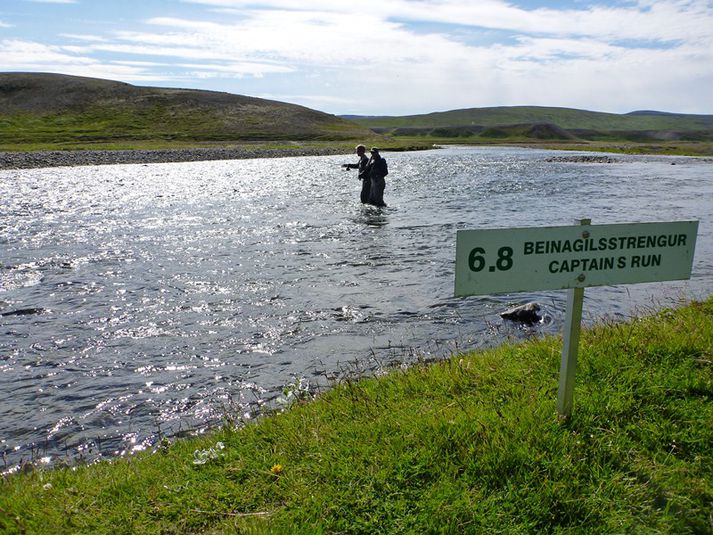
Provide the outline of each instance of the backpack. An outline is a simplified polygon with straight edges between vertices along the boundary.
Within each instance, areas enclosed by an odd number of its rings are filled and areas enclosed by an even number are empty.
[[[388,175],[388,168],[386,160],[383,158],[381,158],[379,166],[381,172],[382,178]]]

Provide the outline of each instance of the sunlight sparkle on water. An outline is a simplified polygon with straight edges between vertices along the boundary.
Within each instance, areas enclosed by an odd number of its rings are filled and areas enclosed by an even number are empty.
[[[323,387],[343,373],[378,373],[392,364],[406,365],[420,358],[440,358],[454,351],[497,344],[504,340],[560,332],[565,309],[563,292],[453,298],[454,235],[458,229],[566,225],[584,216],[596,223],[713,219],[711,163],[702,159],[617,156],[611,164],[547,162],[554,152],[492,147],[384,154],[389,163],[385,209],[364,208],[358,201],[360,181],[339,167],[353,155],[321,157],[0,171],[0,323],[0,383],[5,411],[0,430],[9,465],[31,457],[36,444],[43,444],[42,458],[109,456],[152,446],[156,437],[209,428],[222,422],[227,410],[245,420],[274,403],[296,376]],[[675,302],[682,296],[695,298],[713,287],[713,235],[708,225],[701,224],[691,282],[587,290],[585,322],[606,316],[625,317],[637,306]],[[527,332],[504,323],[497,314],[510,304],[538,300],[548,320]]]

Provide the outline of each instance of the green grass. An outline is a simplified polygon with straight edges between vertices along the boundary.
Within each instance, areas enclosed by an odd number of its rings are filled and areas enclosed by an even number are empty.
[[[353,152],[353,148],[356,141],[337,141],[328,143],[312,141],[296,141],[292,142],[274,141],[213,142],[164,141],[160,140],[130,140],[132,141],[83,143],[69,142],[64,143],[0,144],[0,151],[23,152],[48,151],[54,150],[69,151],[98,150],[168,150],[196,148],[200,149],[217,148],[242,148],[271,149],[328,148],[332,149],[336,147],[341,148],[347,152]]]
[[[469,146],[517,146],[540,149],[602,152],[628,154],[640,154],[686,156],[713,156],[713,141],[692,142],[678,141],[651,143],[636,143],[623,140],[604,142],[577,140],[540,140],[516,136],[489,140],[476,137],[465,137],[461,138],[430,136],[397,136],[388,138],[394,140],[396,144],[403,146],[424,147],[456,145]]]
[[[581,143],[576,142],[564,143],[552,143],[532,144],[520,143],[520,145],[559,150],[572,150],[626,154],[682,156],[713,156],[713,142],[663,142],[654,144],[650,143],[634,143],[621,141],[608,143],[597,142]]]
[[[667,309],[626,324],[604,324],[582,334],[573,418],[564,423],[555,412],[561,339],[549,338],[487,350],[405,370],[394,370],[382,377],[343,382],[309,402],[296,402],[289,410],[262,418],[238,431],[229,427],[206,436],[166,443],[158,452],[74,469],[40,470],[4,478],[0,488],[0,533],[496,533],[711,533],[713,502],[713,299],[674,310]],[[205,464],[194,464],[196,450],[215,450]]]
[[[90,142],[84,141],[43,142],[21,143],[0,143],[0,151],[17,152],[102,150],[162,150],[200,148],[243,148],[266,149],[323,149],[333,151],[338,149],[351,154],[358,143],[363,143],[369,146],[379,146],[382,150],[389,151],[421,150],[434,147],[432,143],[425,143],[421,140],[396,140],[374,134],[354,139],[324,140],[273,140],[255,141],[247,140],[231,142],[227,141],[189,141],[150,139],[145,140],[101,141]]]
[[[284,117],[276,117],[271,120],[263,116],[255,118],[243,113],[228,119],[221,110],[194,108],[181,108],[175,111],[159,105],[143,109],[106,108],[56,114],[17,113],[10,115],[0,115],[0,146],[38,144],[45,145],[139,142],[225,142],[271,140],[307,140],[330,139],[337,141],[348,140],[365,135],[369,131],[354,124],[336,118],[332,119],[319,116],[320,123],[310,122],[311,118],[290,117],[286,112]]]

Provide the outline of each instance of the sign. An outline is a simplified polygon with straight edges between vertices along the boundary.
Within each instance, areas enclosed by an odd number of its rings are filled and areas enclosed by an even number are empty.
[[[577,288],[607,285],[688,279],[691,272],[699,221],[666,222],[526,228],[463,230],[457,232],[456,257],[455,295],[459,296],[539,290]]]
[[[473,230],[457,231],[455,295],[460,296],[548,289],[568,289],[558,396],[558,413],[565,418],[570,418],[572,410],[578,347],[585,287],[594,286],[686,279],[690,278],[699,221],[597,225],[591,225],[590,219],[582,219],[577,226]]]

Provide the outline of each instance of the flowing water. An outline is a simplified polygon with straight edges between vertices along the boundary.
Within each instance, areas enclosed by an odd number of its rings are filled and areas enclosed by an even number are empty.
[[[229,415],[239,419],[253,418],[263,403],[274,404],[288,383],[322,387],[345,373],[373,373],[391,365],[446,356],[457,350],[495,345],[505,340],[561,331],[566,292],[558,292],[453,298],[455,235],[457,229],[566,225],[586,216],[596,223],[701,220],[692,281],[587,289],[584,308],[586,322],[707,296],[713,284],[713,163],[710,159],[620,156],[615,163],[578,163],[547,160],[565,154],[519,148],[456,148],[385,155],[389,163],[385,210],[361,206],[356,173],[341,170],[339,165],[356,157],[318,157],[0,171],[0,447],[9,471],[22,460],[95,459],[150,448],[160,436],[205,429]],[[545,321],[530,329],[502,321],[498,314],[510,304],[536,300],[543,306]]]

